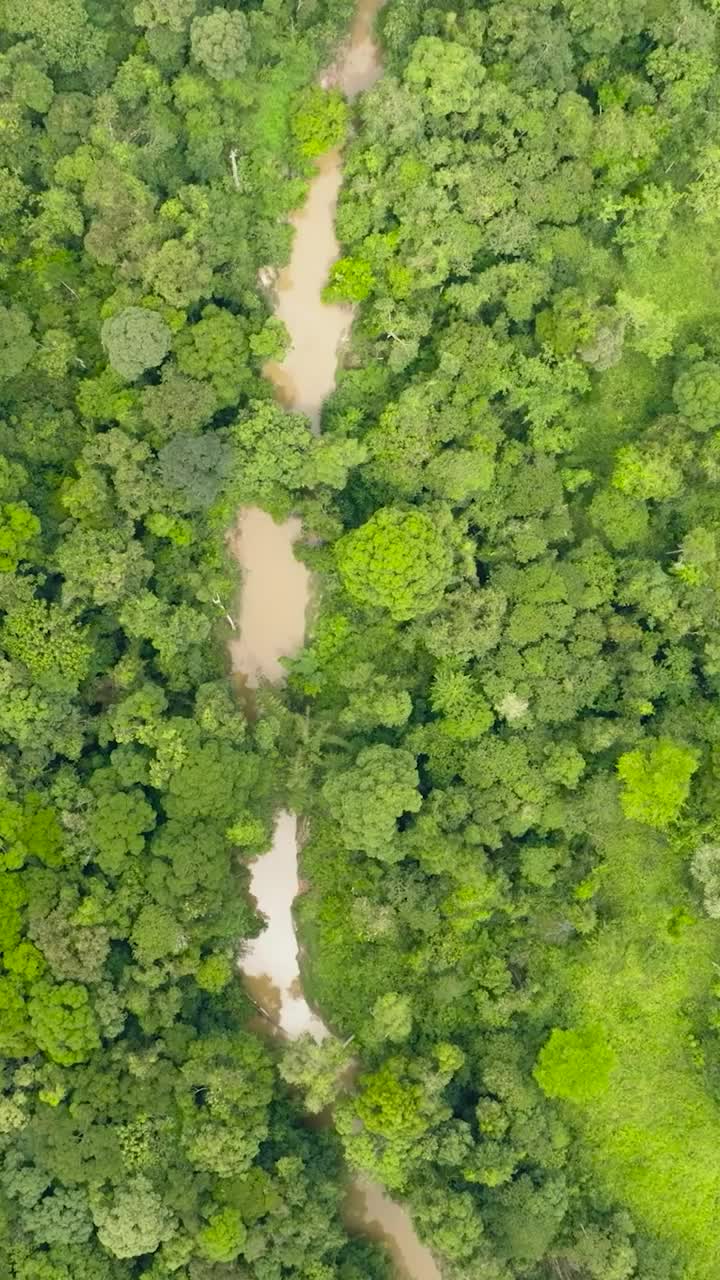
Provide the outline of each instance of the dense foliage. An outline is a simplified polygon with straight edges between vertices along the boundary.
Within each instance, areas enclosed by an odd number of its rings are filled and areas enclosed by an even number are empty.
[[[275,2],[245,10],[180,0],[145,0],[135,5],[75,0],[4,0],[0,7],[0,701],[0,1084],[0,1274],[7,1280],[126,1280],[139,1276],[202,1280],[232,1275],[351,1280],[386,1274],[379,1253],[347,1241],[337,1214],[341,1188],[337,1140],[307,1129],[267,1047],[247,1029],[249,1007],[234,971],[238,944],[259,930],[238,852],[266,846],[278,779],[273,724],[249,724],[232,695],[222,648],[235,579],[225,558],[224,534],[238,501],[274,495],[273,406],[259,364],[282,348],[283,334],[256,288],[256,271],[287,256],[290,232],[284,216],[301,198],[309,169],[304,150],[313,114],[306,93],[348,7]],[[262,426],[264,455],[254,447]]]
[[[199,0],[0,0],[0,745],[0,1053],[0,1271],[12,1280],[230,1279],[374,1280],[387,1274],[380,1252],[346,1239],[337,1216],[342,1174],[335,1137],[304,1125],[296,1095],[315,1113],[331,1103],[348,1162],[411,1203],[419,1232],[459,1280],[716,1280],[718,1251],[720,820],[718,816],[720,365],[720,78],[717,0],[390,0],[379,20],[387,73],[356,109],[337,224],[343,247],[325,296],[360,304],[352,345],[318,439],[273,401],[260,364],[281,354],[286,338],[256,286],[258,271],[288,259],[288,211],[302,200],[313,157],[343,139],[348,108],[312,82],[349,9],[312,0],[217,5]],[[303,512],[322,593],[308,646],[289,666],[287,698],[267,690],[249,721],[233,698],[222,655],[233,584],[222,537],[237,504]],[[311,820],[301,909],[309,988],[339,1035],[320,1047],[301,1039],[280,1055],[253,1036],[232,964],[239,943],[258,930],[237,852],[263,849],[280,792]]]
[[[720,153],[718,7],[714,0],[491,0],[432,4],[391,0],[379,18],[386,74],[359,103],[336,225],[343,245],[326,296],[360,303],[352,348],[323,418],[326,444],[361,451],[340,494],[295,489],[309,528],[324,540],[305,552],[322,577],[323,595],[308,646],[290,665],[287,743],[291,797],[312,818],[303,869],[312,889],[301,901],[308,984],[341,1039],[353,1034],[361,1065],[356,1090],[337,1101],[336,1116],[349,1161],[412,1202],[419,1231],[445,1257],[448,1274],[492,1280],[714,1280],[717,1274],[720,1123],[717,982],[720,857],[718,793],[720,372]]]

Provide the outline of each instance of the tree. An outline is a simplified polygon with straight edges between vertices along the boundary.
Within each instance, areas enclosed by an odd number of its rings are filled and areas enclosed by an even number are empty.
[[[714,919],[720,918],[720,845],[708,842],[704,842],[697,848],[692,857],[690,864],[691,873],[694,879],[700,887],[702,892],[704,909],[707,915]]]
[[[228,1207],[217,1211],[210,1216],[208,1223],[199,1233],[197,1239],[201,1254],[212,1262],[231,1263],[238,1257],[246,1238],[247,1232],[239,1210]]]
[[[159,384],[145,386],[141,393],[141,411],[143,419],[150,427],[149,437],[155,446],[160,447],[179,432],[195,434],[211,420],[217,408],[217,399],[212,387],[206,383],[182,374],[168,364],[163,369]]]
[[[177,1218],[163,1202],[146,1176],[138,1175],[126,1184],[117,1188],[110,1195],[96,1196],[92,1204],[93,1217],[101,1244],[116,1258],[131,1258],[155,1252],[162,1243],[171,1239],[177,1230]]]
[[[157,294],[173,307],[185,308],[211,294],[212,270],[202,259],[199,251],[195,246],[179,240],[172,239],[166,241],[160,248],[148,254],[143,265],[143,280],[149,291]],[[153,361],[153,366],[159,363],[161,358]],[[168,339],[164,357],[170,344]],[[116,362],[114,366],[122,372]]]
[[[75,686],[88,674],[92,649],[87,637],[87,630],[80,627],[74,617],[57,606],[46,601],[33,598],[26,603],[8,611],[1,634],[3,645],[10,656],[23,663],[39,681],[50,683],[57,679]]]
[[[643,501],[611,488],[596,490],[588,509],[588,514],[591,521],[603,534],[611,546],[620,550],[644,541],[647,535],[649,526],[648,509]]]
[[[678,409],[694,431],[704,433],[720,425],[720,364],[709,361],[702,361],[693,365],[680,376],[673,387],[673,397]]]
[[[141,0],[135,6],[133,12],[134,21],[139,26],[151,27],[158,26],[167,26],[174,32],[182,32],[186,30],[192,17],[196,11],[196,0]]]
[[[672,449],[664,446],[659,442],[649,441],[642,446],[632,444],[621,447],[616,456],[616,462],[612,477],[612,485],[626,495],[640,499],[662,500],[675,496],[683,488],[683,475]]]
[[[382,507],[361,527],[343,536],[336,544],[335,556],[345,587],[352,598],[367,606],[385,608],[399,622],[437,609],[452,572],[452,558],[446,543],[431,519],[421,511]]]
[[[120,311],[103,323],[101,333],[102,342],[108,354],[109,362],[116,371],[129,381],[135,381],[145,370],[159,366],[169,351],[171,343],[171,331],[158,313],[150,309],[132,306]]]
[[[46,912],[35,911],[28,930],[29,935],[40,950],[55,979],[82,982],[87,985],[97,984],[103,980],[105,965],[110,949],[110,931],[101,924],[86,924],[82,922],[79,896],[68,889],[62,895],[57,906]],[[86,907],[92,904],[86,900]]]
[[[430,694],[432,709],[443,716],[441,722],[442,730],[450,736],[465,741],[471,741],[483,735],[494,723],[495,717],[484,697],[480,694],[469,674],[458,670],[454,664],[439,666],[432,683]]]
[[[24,502],[18,503],[13,502],[0,504],[0,572],[14,572],[21,560],[25,558],[35,542],[41,529],[40,522]]]
[[[429,462],[425,470],[424,479],[430,489],[441,497],[455,503],[462,503],[477,494],[488,490],[491,486],[494,474],[494,462],[485,450],[477,449],[448,449],[440,453]]]
[[[318,1042],[310,1034],[305,1034],[290,1042],[286,1047],[279,1064],[280,1073],[285,1081],[302,1089],[305,1107],[311,1112],[317,1114],[332,1103],[342,1085],[342,1077],[351,1062],[351,1054],[348,1046],[331,1035]]]
[[[21,0],[6,0],[3,12],[3,24],[9,32],[34,38],[50,63],[55,64],[62,70],[72,72],[88,66],[102,58],[105,44],[104,35],[90,24],[83,0]]]
[[[0,975],[0,1052],[7,1057],[22,1057],[31,1056],[36,1051],[37,1047],[21,982],[15,976]]]
[[[199,965],[195,976],[198,986],[203,990],[216,995],[225,988],[236,976],[235,967],[231,958],[224,954],[214,953],[203,958]]]
[[[87,988],[81,984],[65,983],[57,985],[43,979],[34,985],[28,1009],[33,1035],[40,1049],[55,1062],[67,1066],[87,1061],[100,1044],[97,1022],[90,1003]]]
[[[324,785],[322,793],[327,808],[338,824],[342,840],[348,848],[361,850],[384,861],[393,862],[404,855],[398,843],[397,821],[403,814],[419,812],[423,801],[418,789],[419,780],[415,758],[409,751],[380,744],[365,748],[359,753],[354,766],[331,777]]]
[[[420,94],[424,109],[433,117],[445,117],[451,114],[466,114],[476,106],[478,89],[484,78],[485,72],[481,59],[472,49],[455,41],[444,41],[436,36],[423,36],[415,42],[405,73],[405,82]]]
[[[16,306],[7,307],[0,305],[0,380],[13,378],[19,374],[28,366],[37,348],[37,343],[32,335],[32,322],[25,311]]]
[[[622,290],[617,293],[616,301],[623,317],[630,324],[631,342],[634,349],[641,352],[654,362],[672,352],[675,333],[678,323],[678,318],[663,311],[650,297],[635,297]]]
[[[493,587],[480,588],[476,585],[463,583],[456,589],[446,593],[438,611],[428,620],[423,619],[417,625],[422,631],[423,641],[429,652],[439,659],[447,659],[463,663],[493,650],[499,642],[508,601],[504,594]]]
[[[375,277],[371,266],[366,260],[355,257],[345,256],[337,260],[331,267],[328,282],[323,291],[322,296],[324,302],[357,303],[362,302],[370,295],[375,283]]]
[[[609,1086],[611,1073],[616,1061],[616,1055],[607,1042],[601,1029],[596,1027],[585,1027],[566,1030],[554,1028],[539,1055],[532,1074],[547,1096],[563,1098],[578,1103],[588,1102],[604,1093]]]
[[[93,1223],[86,1194],[82,1189],[56,1188],[52,1194],[45,1197],[22,1215],[22,1226],[39,1245],[67,1244],[85,1244],[93,1233]]]
[[[273,401],[252,401],[247,411],[240,416],[232,431],[235,448],[236,474],[236,486],[242,501],[258,501],[272,511],[283,504],[283,491],[299,490],[306,482],[307,469],[312,466],[312,437],[307,419],[301,414],[289,413]]]
[[[409,997],[395,992],[387,992],[375,1001],[372,1012],[372,1021],[368,1030],[365,1034],[367,1039],[374,1044],[381,1044],[389,1041],[397,1043],[407,1040],[411,1033],[413,1020],[412,1013],[412,1003]]]
[[[157,961],[178,955],[187,949],[189,939],[186,931],[167,908],[151,903],[143,906],[134,923],[129,939],[138,963],[147,968]]]
[[[20,869],[28,860],[37,859],[48,866],[58,866],[62,864],[63,836],[54,810],[43,802],[43,795],[30,791],[22,804],[8,797],[0,797],[0,839],[2,843],[2,862],[9,869]]]
[[[221,407],[237,403],[243,388],[248,382],[250,373],[248,357],[249,351],[245,324],[241,318],[210,303],[203,310],[201,319],[180,333],[176,346],[178,365],[182,372],[196,379],[208,379]]]
[[[216,7],[209,15],[193,19],[191,30],[191,48],[194,57],[214,79],[221,80],[240,77],[245,69],[250,43],[250,34],[245,14]]]
[[[152,562],[145,556],[142,543],[138,540],[129,540],[126,531],[120,528],[99,531],[78,526],[58,545],[57,566],[65,580],[63,584],[63,604],[67,606],[91,600],[100,606],[118,602],[139,592],[143,587],[152,570]]]
[[[662,830],[668,828],[677,818],[689,795],[691,778],[699,766],[700,755],[693,747],[661,738],[620,756],[616,770],[624,786],[620,803],[626,817]]]
[[[209,433],[198,436],[191,435],[185,432],[179,432],[159,451],[158,458],[161,479],[170,491],[173,507],[184,512],[203,511],[208,509],[220,494],[231,467],[233,456],[230,446],[215,434]]]
[[[536,1263],[546,1256],[568,1209],[568,1193],[563,1177],[549,1178],[538,1188],[525,1173],[498,1192],[498,1202],[492,1217],[492,1222],[504,1253],[521,1265]]]
[[[210,740],[194,744],[193,751],[177,762],[163,794],[162,803],[168,817],[183,823],[195,818],[207,818],[223,824],[223,829],[247,809],[250,795],[257,797],[267,794],[261,774],[259,757],[249,752],[235,749],[228,742]]]
[[[304,484],[313,489],[320,485],[325,485],[334,489],[342,489],[347,486],[349,471],[367,460],[367,449],[362,442],[352,438],[342,438],[322,437],[313,439],[311,452],[307,460],[303,478]]]
[[[62,379],[66,377],[71,363],[76,357],[77,348],[76,343],[72,335],[63,330],[57,329],[47,329],[43,335],[37,357],[37,366],[51,378]]]
[[[307,88],[300,95],[291,120],[292,131],[302,155],[309,157],[319,156],[334,147],[340,147],[344,141],[348,119],[348,106],[338,90],[326,91],[315,85]]]
[[[273,1075],[267,1052],[257,1039],[246,1033],[224,1033],[197,1040],[191,1047],[181,1072],[178,1100],[182,1116],[182,1143],[191,1163],[196,1169],[227,1178],[247,1173],[258,1151],[260,1144],[268,1135],[268,1108],[273,1092]]]
[[[153,810],[138,787],[130,791],[111,791],[99,796],[88,823],[88,834],[96,850],[95,858],[99,866],[110,876],[119,876],[127,867],[129,858],[137,857],[143,851],[145,834],[154,827],[156,818]]]

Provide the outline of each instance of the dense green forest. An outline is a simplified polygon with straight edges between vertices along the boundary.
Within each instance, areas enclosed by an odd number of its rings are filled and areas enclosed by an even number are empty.
[[[0,1280],[388,1280],[383,1251],[346,1235],[338,1213],[347,1169],[364,1171],[406,1201],[449,1280],[718,1280],[720,1180],[720,710],[720,153],[718,0],[388,0],[378,21],[385,73],[351,112],[314,82],[351,19],[349,0],[0,0],[0,1054]],[[325,296],[359,305],[350,346],[316,440],[303,417],[276,406],[262,363],[283,353],[286,338],[257,282],[258,271],[289,259],[289,212],[302,203],[315,156],[342,138],[350,115],[335,264]],[[236,581],[224,540],[238,506],[302,513],[319,595],[307,647],[288,663],[287,690],[264,689],[248,715],[228,679],[225,649]],[[246,859],[266,848],[279,802],[308,817],[299,917],[308,991],[338,1038],[282,1048],[258,1039],[234,965],[239,946],[262,926],[248,899]],[[304,1114],[334,1100],[332,1128],[310,1127]]]
[[[0,1054],[0,1275],[3,1280],[128,1280],[137,1277],[363,1280],[386,1275],[380,1252],[348,1240],[337,1215],[341,1192],[339,1141],[330,1133],[309,1132],[268,1048],[247,1029],[249,1006],[234,971],[239,941],[259,931],[237,849],[266,847],[280,774],[273,725],[247,723],[226,676],[224,616],[236,588],[223,545],[236,506],[262,488],[261,453],[272,445],[276,412],[259,367],[284,341],[256,287],[257,268],[286,258],[291,237],[285,216],[303,197],[315,127],[328,127],[308,86],[348,17],[348,5],[272,2],[247,9],[175,0],[83,4],[82,0],[3,0],[0,4],[0,730]]]
[[[364,1064],[355,1094],[339,1101],[336,1118],[350,1161],[411,1201],[419,1230],[463,1277],[581,1280],[715,1280],[720,1270],[719,838],[720,516],[720,140],[717,3],[685,0],[527,0],[432,5],[392,0],[379,17],[386,75],[360,103],[337,220],[343,250],[326,295],[361,303],[351,351],[323,419],[326,436],[363,450],[338,496],[314,494],[303,503],[307,524],[325,540],[306,554],[323,578],[322,602],[307,648],[290,666],[291,706],[311,717],[289,773],[296,806],[313,818],[303,866],[312,892],[301,900],[309,988],[340,1036],[355,1035]]]

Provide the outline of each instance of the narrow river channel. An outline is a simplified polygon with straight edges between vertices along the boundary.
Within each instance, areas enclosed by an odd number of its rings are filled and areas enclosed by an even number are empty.
[[[339,253],[334,227],[335,208],[342,177],[340,152],[333,150],[320,159],[304,207],[293,216],[295,232],[291,261],[276,280],[277,312],[291,335],[291,348],[282,365],[268,364],[266,372],[276,386],[278,398],[288,407],[307,414],[318,432],[322,403],[333,389],[339,349],[353,318],[349,308],[322,304],[321,294],[330,266]],[[294,654],[303,644],[311,584],[307,569],[294,558],[293,546],[302,529],[295,517],[279,525],[257,507],[240,511],[233,547],[243,577],[238,630],[231,644],[232,667],[252,689],[262,680],[282,679],[281,656]],[[292,906],[299,889],[296,815],[281,811],[277,818],[271,850],[251,864],[251,892],[268,924],[262,934],[248,945],[239,962],[250,994],[289,1037],[310,1031],[318,1040],[329,1033],[302,995]],[[440,1272],[429,1250],[420,1243],[406,1209],[390,1200],[378,1185],[358,1177],[351,1182],[343,1213],[349,1229],[382,1241],[388,1248],[399,1280],[440,1280]],[[351,36],[336,65],[326,73],[326,83],[337,84],[350,99],[371,85],[381,72],[371,26],[383,0],[359,0]]]

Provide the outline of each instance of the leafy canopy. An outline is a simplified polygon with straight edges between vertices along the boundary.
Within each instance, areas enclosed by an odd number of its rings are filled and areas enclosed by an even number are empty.
[[[407,620],[435,610],[452,574],[452,555],[430,516],[420,511],[381,507],[364,525],[340,538],[335,547],[336,560],[347,592],[359,603],[387,609],[396,621]]]

